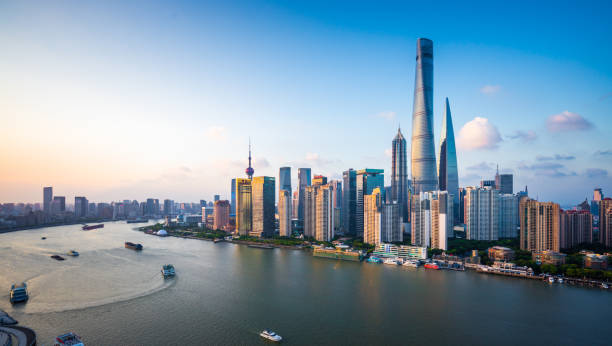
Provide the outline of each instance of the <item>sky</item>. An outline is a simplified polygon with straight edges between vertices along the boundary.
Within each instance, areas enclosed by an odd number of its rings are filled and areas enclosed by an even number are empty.
[[[592,197],[593,187],[602,187],[605,195],[612,195],[612,27],[612,1],[466,2],[255,1],[214,2],[120,1],[91,2],[73,1],[0,1],[0,202],[41,202],[43,186],[53,186],[55,195],[86,196],[91,202],[155,198],[187,202],[211,199],[214,193],[228,199],[231,177],[243,177],[247,163],[249,136],[252,140],[255,175],[278,176],[278,167],[291,165],[294,186],[298,167],[312,167],[313,173],[338,179],[347,168],[383,168],[389,181],[391,142],[398,129],[410,140],[417,37],[426,37],[434,41],[434,134],[438,145],[446,96],[449,100],[457,142],[460,187],[493,178],[496,168],[514,174],[515,192],[527,185],[531,197],[571,205]]]

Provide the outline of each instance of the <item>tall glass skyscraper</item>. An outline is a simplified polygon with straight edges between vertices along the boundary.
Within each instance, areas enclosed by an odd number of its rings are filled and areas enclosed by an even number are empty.
[[[232,179],[231,182],[231,197],[230,212],[230,216],[235,216],[236,214],[236,179]]]
[[[391,182],[391,195],[386,197],[390,200],[399,204],[400,212],[400,217],[402,218],[402,222],[408,222],[408,179],[407,166],[406,141],[399,127],[398,132],[392,142],[392,159]]]
[[[364,169],[357,171],[356,177],[356,225],[356,236],[363,236],[364,228],[364,196],[371,194],[375,188],[380,188],[381,192],[384,190],[384,169]],[[382,196],[383,200],[386,197]]]
[[[346,235],[356,235],[356,229],[355,225],[356,217],[356,170],[350,169],[343,172],[342,209],[341,207],[342,223],[342,232]]]
[[[252,230],[248,235],[260,237],[270,237],[274,235],[275,229],[275,177],[259,176],[252,179],[251,187],[252,191]]]
[[[419,194],[420,192],[437,190],[438,181],[436,171],[436,162],[433,131],[433,43],[430,39],[418,38],[417,45],[415,84],[413,110],[411,153],[411,163],[412,185],[414,194]]]
[[[279,172],[279,191],[284,190],[289,191],[289,195],[291,196],[291,192],[292,188],[291,183],[291,167],[280,167]]]
[[[298,220],[304,220],[304,188],[311,185],[311,168],[298,168]]]
[[[447,191],[449,195],[452,195],[453,207],[454,214],[453,219],[454,223],[459,223],[459,198],[458,169],[454,133],[450,108],[448,98],[446,98],[445,113],[443,120],[439,151],[438,164],[439,190],[442,191]]]

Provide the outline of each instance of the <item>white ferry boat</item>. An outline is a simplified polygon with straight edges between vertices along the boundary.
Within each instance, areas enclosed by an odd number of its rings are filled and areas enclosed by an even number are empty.
[[[269,330],[263,330],[260,334],[260,336],[271,341],[276,342],[280,342],[282,339],[282,337],[274,332]]]
[[[419,262],[412,260],[405,260],[403,264],[403,266],[406,266],[416,268],[419,266]]]
[[[383,260],[383,263],[386,264],[394,265],[398,265],[398,262],[396,258],[387,258]]]
[[[168,265],[163,265],[161,272],[164,277],[164,278],[171,277],[175,276],[175,270],[172,264],[166,264]]]
[[[70,332],[56,337],[54,345],[57,346],[84,346],[84,344],[78,335],[74,333]]]

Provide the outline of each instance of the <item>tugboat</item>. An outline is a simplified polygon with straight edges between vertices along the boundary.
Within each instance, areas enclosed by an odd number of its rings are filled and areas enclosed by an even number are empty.
[[[143,246],[141,244],[137,244],[130,242],[125,242],[125,248],[126,248],[134,250],[139,251],[143,250]]]
[[[164,278],[173,277],[175,276],[175,270],[173,265],[171,264],[166,264],[165,266],[164,264],[161,271]]]
[[[10,291],[10,302],[13,304],[21,302],[26,302],[29,298],[29,296],[27,290],[27,286],[25,282],[23,282],[20,286],[16,286],[15,284],[12,285]]]
[[[65,260],[66,259],[61,256],[57,255],[54,255],[50,256],[50,257],[56,260],[61,261]]]
[[[56,337],[55,341],[54,346],[84,346],[84,344],[80,338],[79,336],[72,332],[70,332]]]
[[[274,332],[269,330],[263,330],[260,334],[260,336],[271,341],[276,342],[280,342],[282,339],[282,337]]]
[[[79,253],[78,252],[74,250],[71,250],[67,252],[67,255],[75,257],[79,256]]]

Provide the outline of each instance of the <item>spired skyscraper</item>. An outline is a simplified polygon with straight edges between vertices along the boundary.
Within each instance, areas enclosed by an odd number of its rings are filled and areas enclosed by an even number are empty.
[[[433,129],[433,43],[430,39],[420,38],[417,41],[417,48],[415,82],[412,130],[411,155],[411,168],[413,192],[415,195],[421,192],[432,191],[437,190],[438,185]]]
[[[392,159],[391,182],[391,193],[390,200],[398,203],[400,210],[400,217],[402,218],[402,222],[408,222],[408,181],[407,164],[406,141],[399,127],[398,132],[392,142]]]
[[[459,198],[458,169],[454,135],[451,113],[448,98],[446,98],[445,113],[443,120],[439,151],[438,164],[439,191],[447,191],[449,195],[452,195],[453,207],[454,214],[453,219],[454,223],[459,223]]]

